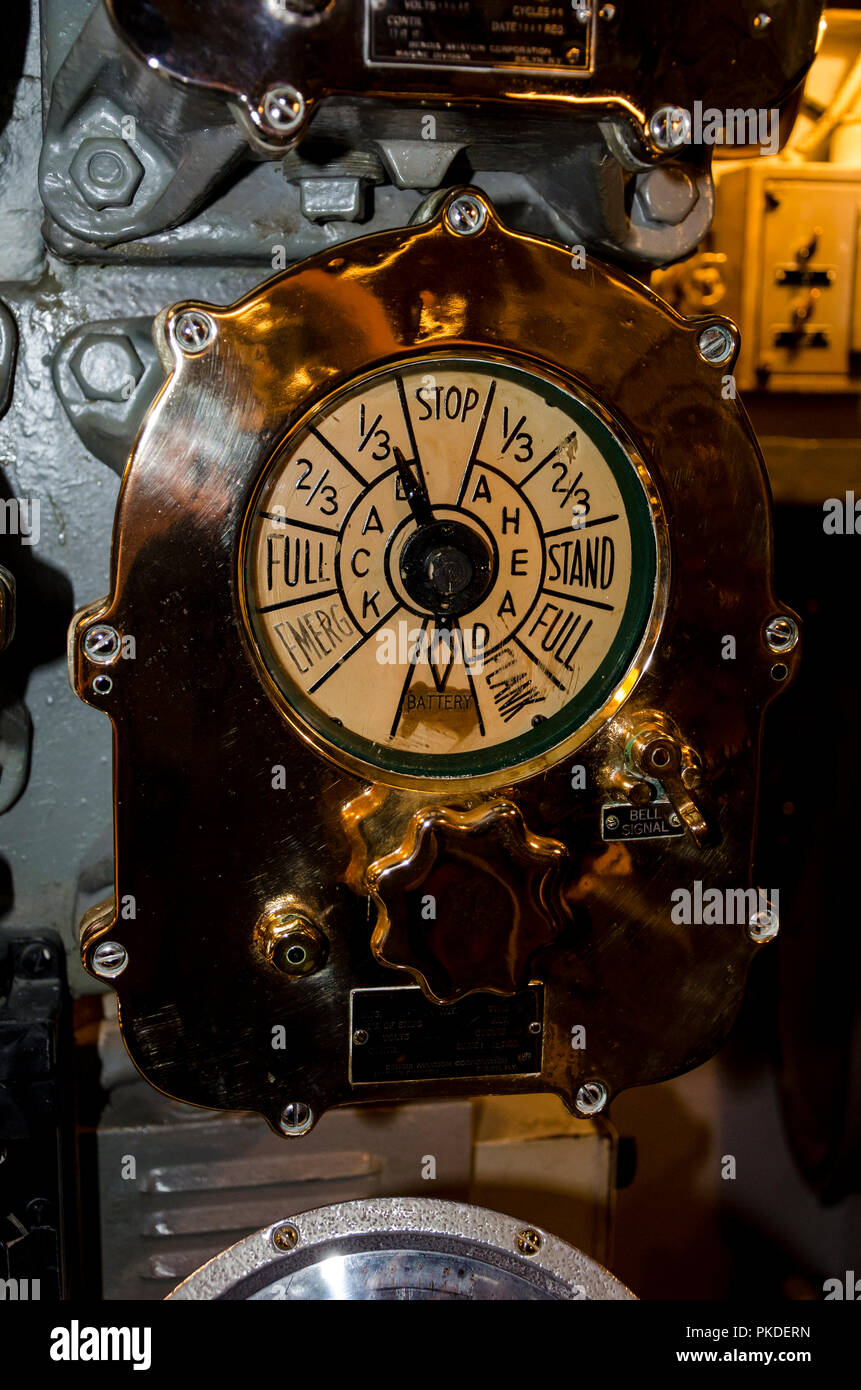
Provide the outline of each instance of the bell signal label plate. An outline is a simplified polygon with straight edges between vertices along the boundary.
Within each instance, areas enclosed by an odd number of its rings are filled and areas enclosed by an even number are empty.
[[[567,75],[586,74],[590,69],[595,6],[558,0],[554,3],[513,3],[509,0],[368,0],[368,61],[373,64],[426,66],[477,69],[554,70]]]
[[[479,1077],[538,1075],[542,1068],[543,986],[534,986],[508,997],[477,993],[448,1006],[431,1003],[416,985],[353,990],[351,997],[350,1044],[350,1080],[353,1085]]]
[[[640,840],[680,836],[684,834],[684,826],[669,800],[657,800],[640,808],[628,803],[615,803],[604,806],[602,812],[602,837],[605,841]]]

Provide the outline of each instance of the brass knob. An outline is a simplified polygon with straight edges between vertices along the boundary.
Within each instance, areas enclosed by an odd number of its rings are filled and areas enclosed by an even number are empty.
[[[399,849],[368,866],[367,885],[379,911],[371,942],[372,951],[381,964],[408,969],[432,1001],[446,1004],[477,990],[509,995],[529,982],[532,957],[555,940],[570,917],[562,892],[569,853],[561,842],[532,834],[515,803],[500,801],[466,810],[437,806],[416,812]]]

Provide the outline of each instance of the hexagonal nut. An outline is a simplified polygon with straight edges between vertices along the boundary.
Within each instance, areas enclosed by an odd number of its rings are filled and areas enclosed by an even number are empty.
[[[644,214],[651,221],[668,225],[678,225],[687,218],[699,200],[699,190],[695,181],[685,170],[672,165],[657,167],[638,178],[636,193]]]
[[[81,195],[90,207],[96,210],[129,206],[143,178],[144,168],[129,144],[121,138],[104,136],[82,140],[70,166],[70,175]]]
[[[122,333],[113,334],[94,332],[85,335],[71,357],[69,366],[85,397],[92,401],[101,400],[119,402],[130,400],[144,372],[144,365],[129,337]]]

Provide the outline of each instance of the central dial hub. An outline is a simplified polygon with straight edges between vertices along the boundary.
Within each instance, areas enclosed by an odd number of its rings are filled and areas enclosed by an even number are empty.
[[[480,535],[463,523],[453,520],[436,520],[419,527],[406,542],[401,553],[399,569],[404,589],[416,604],[435,615],[459,616],[478,606],[487,594],[493,582],[493,558],[489,547]]]

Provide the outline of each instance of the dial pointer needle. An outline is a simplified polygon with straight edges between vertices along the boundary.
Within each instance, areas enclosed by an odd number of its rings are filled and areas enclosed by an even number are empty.
[[[435,521],[424,482],[409,467],[399,447],[395,446],[393,450],[400,479],[409,505],[418,527],[432,524]],[[434,615],[434,629],[449,629],[450,621],[442,607]]]
[[[409,506],[416,521],[420,526],[429,524],[434,520],[427,492],[416,475],[409,467],[399,447],[395,446],[393,450],[398,472]]]

